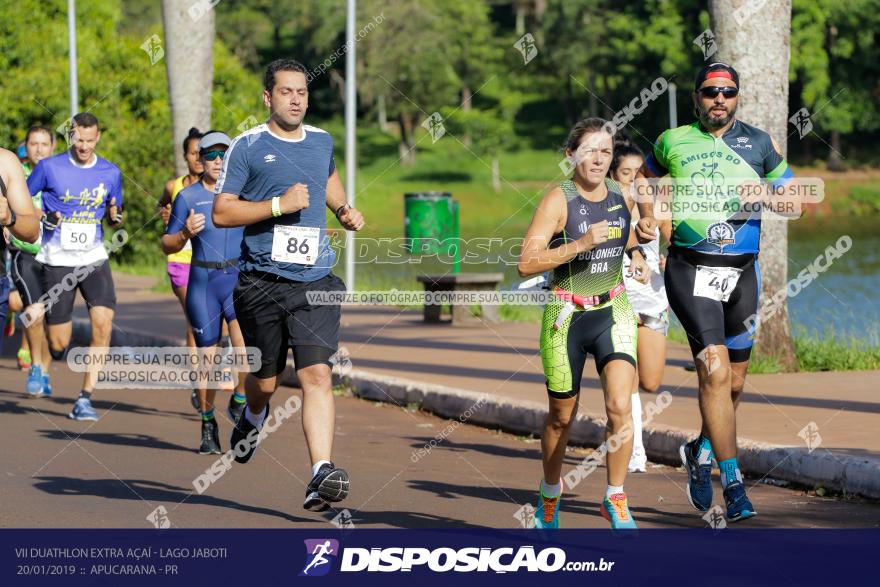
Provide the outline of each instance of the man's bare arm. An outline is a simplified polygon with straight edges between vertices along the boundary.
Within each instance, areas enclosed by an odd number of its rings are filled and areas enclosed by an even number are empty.
[[[251,225],[269,218],[273,217],[273,198],[261,201],[249,201],[240,199],[238,195],[226,193],[221,193],[215,198],[212,210],[212,221],[216,227],[228,228]],[[309,198],[308,187],[304,184],[298,183],[288,189],[279,199],[278,205],[281,214],[288,214],[307,208],[309,204]]]
[[[334,214],[342,226],[348,230],[360,231],[364,224],[364,220],[361,213],[347,204],[347,199],[343,185],[337,171],[336,170],[329,176],[326,188],[326,202],[327,206]]]
[[[34,243],[39,237],[39,221],[25,179],[23,169],[16,155],[5,149],[0,149],[0,174],[7,188],[5,201],[0,207],[0,223],[6,225],[12,220],[10,211],[16,215],[16,221],[8,230],[17,238],[25,242]]]

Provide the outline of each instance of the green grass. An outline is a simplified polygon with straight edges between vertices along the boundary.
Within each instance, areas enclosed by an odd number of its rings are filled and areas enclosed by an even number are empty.
[[[842,214],[848,214],[856,216],[867,216],[876,214],[880,214],[880,187],[875,183],[863,183],[849,186],[845,195],[836,197],[831,200],[831,208],[835,213]]]
[[[852,210],[855,214],[860,215],[875,214],[880,213],[880,188],[875,184],[860,184],[852,187],[849,192],[849,203]]]
[[[839,336],[829,331],[824,336],[801,333],[794,337],[795,347],[801,370],[806,371],[870,370],[880,369],[880,347],[876,340]]]
[[[748,369],[748,373],[753,374],[774,374],[784,372],[781,364],[777,357],[764,355],[753,352],[750,358]]]
[[[419,128],[415,165],[403,166],[398,160],[396,137],[379,133],[374,129],[366,128],[358,134],[358,162],[356,206],[364,213],[367,225],[360,236],[404,236],[404,193],[419,191],[449,191],[460,204],[461,237],[522,235],[539,199],[552,184],[561,179],[561,172],[557,166],[563,155],[552,150],[525,150],[503,153],[499,156],[502,190],[496,194],[492,188],[490,157],[477,157],[452,136],[446,136],[432,144],[430,137]],[[322,125],[332,130],[336,121]],[[342,152],[337,154],[337,163],[342,162]],[[343,164],[339,173],[344,177]]]

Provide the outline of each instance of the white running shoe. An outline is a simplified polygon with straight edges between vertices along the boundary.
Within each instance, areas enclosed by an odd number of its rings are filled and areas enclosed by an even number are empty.
[[[634,446],[628,467],[628,472],[631,473],[641,472],[642,473],[646,472],[647,457],[643,446]]]

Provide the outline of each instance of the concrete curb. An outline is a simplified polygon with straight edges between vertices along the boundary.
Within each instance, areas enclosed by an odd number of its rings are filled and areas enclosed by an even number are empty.
[[[419,404],[420,408],[442,417],[512,433],[539,435],[547,412],[546,405],[535,402],[516,400],[460,389],[355,370],[343,376],[334,372],[333,383],[350,388],[357,396],[374,401],[390,402],[400,405]],[[807,448],[789,447],[740,438],[738,459],[744,474],[761,477],[770,477],[809,487],[818,487],[880,499],[880,459],[839,455],[820,449],[810,452]],[[699,431],[690,431],[657,424],[645,424],[643,432],[645,449],[651,460],[675,466],[680,466],[679,448],[681,444],[695,437]],[[574,423],[570,438],[572,444],[591,447],[598,447],[604,440],[605,421],[580,414]],[[290,363],[284,379],[285,384],[299,386]]]
[[[517,434],[539,435],[547,412],[546,404],[511,399],[472,391],[351,369],[343,376],[337,366],[333,375],[333,385],[344,385],[360,398],[400,405],[418,404],[421,409],[445,418]],[[821,448],[810,452],[807,448],[789,447],[740,438],[738,460],[744,473],[760,477],[770,477],[809,487],[821,487],[880,500],[880,459],[835,454]],[[675,466],[680,465],[679,448],[682,443],[696,436],[697,432],[655,424],[645,424],[643,432],[645,449],[651,460]],[[582,415],[575,420],[570,438],[572,444],[593,447],[600,446],[604,437],[605,421]],[[175,338],[113,330],[111,346],[176,346],[183,342]],[[88,344],[90,333],[89,322],[75,319],[73,333],[74,344]],[[300,386],[291,361],[282,378],[285,385]]]

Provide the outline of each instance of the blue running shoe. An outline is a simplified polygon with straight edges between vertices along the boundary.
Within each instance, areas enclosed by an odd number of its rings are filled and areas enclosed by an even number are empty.
[[[38,395],[45,397],[52,397],[52,387],[50,381],[50,377],[48,373],[44,373],[42,376],[42,390]]]
[[[709,464],[701,465],[693,455],[692,445],[697,440],[682,444],[679,449],[681,461],[688,473],[687,496],[692,506],[699,511],[705,512],[711,507],[713,499],[713,489],[711,479],[711,459]]]
[[[610,496],[605,496],[600,509],[602,516],[606,518],[611,524],[612,531],[616,534],[621,535],[635,535],[637,530],[637,526],[633,519],[628,507],[627,496],[623,493],[617,493]]]
[[[27,393],[32,396],[37,396],[43,390],[43,383],[41,369],[38,365],[31,365],[28,374],[26,388]]]
[[[561,481],[560,482],[560,494],[554,497],[549,497],[544,494],[544,484],[542,480],[539,490],[540,495],[538,508],[535,513],[535,528],[540,529],[559,529],[559,518],[560,500],[562,492]]]
[[[67,417],[79,421],[97,421],[98,417],[88,398],[80,397],[76,401],[72,410]]]
[[[757,513],[747,496],[743,483],[739,482],[735,482],[728,485],[723,493],[727,509],[727,519],[732,522],[743,520],[756,516]]]

